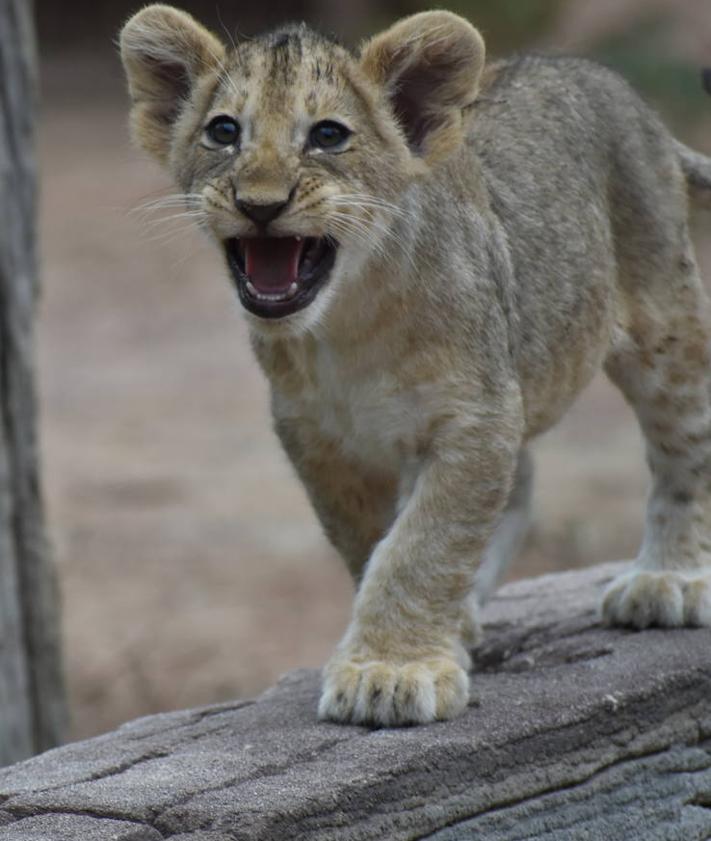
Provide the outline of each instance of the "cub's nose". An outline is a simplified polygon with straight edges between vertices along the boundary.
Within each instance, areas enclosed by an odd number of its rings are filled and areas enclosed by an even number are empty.
[[[236,200],[236,205],[239,210],[252,221],[260,225],[266,225],[280,215],[289,203],[290,198],[285,201],[262,204],[252,203],[239,200]]]

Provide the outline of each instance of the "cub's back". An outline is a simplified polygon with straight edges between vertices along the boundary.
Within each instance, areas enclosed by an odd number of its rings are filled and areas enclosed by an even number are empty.
[[[521,375],[548,408],[539,425],[548,426],[566,407],[563,395],[575,392],[597,369],[618,301],[617,286],[632,272],[652,276],[659,243],[671,240],[669,233],[686,214],[685,184],[669,131],[623,79],[609,69],[583,59],[522,56],[492,65],[486,76],[480,97],[473,110],[466,144],[479,158],[495,215],[505,230],[513,262],[521,329]]]
[[[480,160],[495,205],[504,224],[513,220],[517,239],[528,240],[527,234],[542,244],[555,246],[557,255],[569,254],[577,263],[582,245],[590,246],[588,232],[604,216],[612,224],[618,260],[639,259],[639,248],[630,256],[624,251],[626,232],[621,225],[637,222],[640,236],[647,230],[647,243],[654,244],[686,213],[686,186],[672,136],[659,118],[618,74],[589,60],[564,57],[523,56],[492,65],[485,79],[482,94],[472,114],[468,142]]]
[[[516,57],[492,64],[485,73],[481,93],[473,110],[468,139],[490,175],[506,181],[519,180],[518,189],[524,189],[538,177],[537,189],[554,201],[562,188],[595,191],[607,187],[605,179],[617,166],[631,163],[630,157],[644,160],[648,166],[662,167],[674,153],[671,135],[658,117],[617,73],[594,62],[578,58],[529,55]]]

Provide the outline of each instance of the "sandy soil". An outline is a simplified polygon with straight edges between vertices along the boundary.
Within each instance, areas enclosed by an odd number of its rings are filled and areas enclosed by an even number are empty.
[[[94,734],[140,714],[254,694],[291,667],[321,665],[347,622],[352,587],[337,557],[324,539],[269,426],[266,388],[251,356],[239,308],[218,260],[207,242],[180,221],[152,223],[133,210],[170,189],[156,168],[128,146],[123,102],[114,79],[89,106],[84,93],[93,86],[91,68],[68,85],[60,72],[50,72],[41,134],[43,295],[39,334],[45,484],[53,542],[62,580],[67,667],[76,738]],[[537,445],[539,473],[536,528],[514,574],[520,575],[632,556],[638,544],[646,476],[637,427],[618,394],[600,378],[587,392],[562,425]]]

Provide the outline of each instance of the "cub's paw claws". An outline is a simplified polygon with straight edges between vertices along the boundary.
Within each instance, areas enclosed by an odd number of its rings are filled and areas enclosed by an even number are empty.
[[[642,629],[652,626],[665,627],[694,627],[711,626],[711,571],[687,572],[670,571],[658,572],[636,570],[616,578],[605,592],[602,602],[602,618],[606,624],[627,626]]]
[[[469,689],[467,674],[456,662],[448,658],[440,657],[400,664],[378,661],[358,663],[347,660],[335,660],[325,669],[323,690],[319,706],[319,718],[338,722],[382,726],[399,726],[424,723],[451,718],[461,713],[468,703]]]

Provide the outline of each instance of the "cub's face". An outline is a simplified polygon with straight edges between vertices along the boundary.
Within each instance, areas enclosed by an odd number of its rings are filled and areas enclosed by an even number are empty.
[[[284,319],[310,307],[309,320],[325,308],[327,285],[334,289],[343,268],[374,248],[373,238],[386,229],[393,211],[389,209],[406,182],[409,154],[400,136],[378,110],[346,51],[301,28],[283,31],[243,45],[225,59],[225,70],[217,73],[211,93],[195,103],[173,152],[174,167],[185,192],[199,196],[206,223],[220,244],[243,306],[259,320]]]
[[[443,12],[413,16],[366,44],[358,57],[301,25],[286,28],[227,50],[221,43],[186,14],[164,5],[146,7],[127,23],[121,35],[122,55],[133,100],[132,125],[136,140],[169,168],[184,194],[186,203],[219,243],[241,301],[256,328],[267,332],[283,328],[298,332],[325,318],[342,285],[355,283],[366,262],[387,252],[389,234],[402,215],[396,202],[410,181],[460,143],[462,110],[473,101],[483,61],[483,45],[477,31],[459,17]]]

